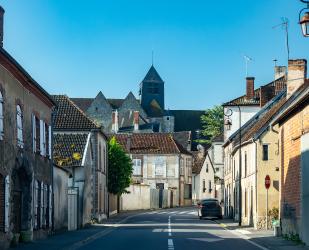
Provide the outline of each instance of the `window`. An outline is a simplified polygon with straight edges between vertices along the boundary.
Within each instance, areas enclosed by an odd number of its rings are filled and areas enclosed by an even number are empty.
[[[156,157],[155,162],[155,175],[158,176],[165,176],[165,161],[163,157]]]
[[[49,155],[50,151],[49,153],[49,145],[50,141],[49,134],[49,128],[48,124],[45,123],[44,126],[45,124],[45,130],[44,128],[45,136],[45,148],[46,156]]]
[[[192,185],[190,184],[185,184],[184,191],[184,199],[191,199],[192,197]]]
[[[268,159],[268,146],[269,145],[265,144],[263,146],[263,156],[262,156],[264,161],[267,161]]]
[[[137,176],[141,176],[142,175],[141,168],[141,159],[133,159],[133,175]]]
[[[247,175],[247,152],[245,152],[245,178]]]
[[[4,123],[3,108],[3,101],[4,103],[2,94],[0,91],[0,139],[4,138],[3,137],[4,129]]]
[[[207,174],[209,170],[208,167],[208,162],[206,165],[206,172]]]
[[[36,116],[35,119],[35,136],[36,148],[36,152],[40,152],[40,121]]]
[[[213,192],[212,191],[212,184],[210,179],[209,181],[209,193]]]
[[[203,180],[203,192],[205,192],[206,191],[206,187],[205,180]]]
[[[22,111],[20,105],[17,105],[16,108],[16,113],[17,135],[17,145],[22,148],[23,148],[23,132],[22,115]]]

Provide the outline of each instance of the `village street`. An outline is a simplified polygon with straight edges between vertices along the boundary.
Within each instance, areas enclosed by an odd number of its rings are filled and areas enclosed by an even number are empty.
[[[46,250],[51,249],[64,249],[68,250],[79,249],[141,249],[166,249],[170,250],[177,249],[192,249],[196,250],[205,249],[253,249],[266,249],[254,241],[254,239],[250,240],[247,236],[243,235],[236,230],[226,230],[220,221],[210,220],[198,220],[196,208],[191,207],[189,208],[182,208],[133,213],[124,218],[119,221],[112,219],[107,223],[88,229],[56,235],[47,239],[32,243],[20,245],[17,249],[42,249]]]

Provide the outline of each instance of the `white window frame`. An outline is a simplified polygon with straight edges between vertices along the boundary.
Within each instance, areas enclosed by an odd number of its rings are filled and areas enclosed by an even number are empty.
[[[24,144],[23,137],[23,120],[22,109],[20,105],[18,104],[16,107],[16,117],[17,139],[17,145],[21,148],[23,148]]]
[[[142,174],[142,163],[141,159],[134,159],[132,160],[133,164],[133,176],[141,176]]]
[[[4,196],[5,194],[5,200],[4,219],[4,231],[7,232],[9,231],[10,227],[10,178],[11,177],[7,176],[5,178],[5,191]]]

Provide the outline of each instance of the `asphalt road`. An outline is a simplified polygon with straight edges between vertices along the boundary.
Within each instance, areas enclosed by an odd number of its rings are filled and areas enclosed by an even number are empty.
[[[172,209],[141,213],[132,216],[117,224],[106,224],[102,225],[102,231],[92,236],[88,240],[71,245],[67,250],[80,249],[93,249],[116,250],[120,249],[149,250],[157,250],[161,249],[168,250],[192,249],[196,250],[229,249],[264,249],[264,248],[244,238],[240,234],[224,229],[218,222],[211,220],[200,220],[197,215],[197,210],[194,208],[180,208],[176,209]]]

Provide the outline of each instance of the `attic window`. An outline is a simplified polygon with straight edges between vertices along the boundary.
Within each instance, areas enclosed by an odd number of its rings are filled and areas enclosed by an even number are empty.
[[[208,162],[206,165],[206,173],[208,173]]]
[[[170,121],[170,117],[166,117],[167,122],[169,119]]]

